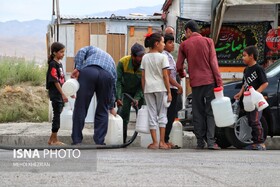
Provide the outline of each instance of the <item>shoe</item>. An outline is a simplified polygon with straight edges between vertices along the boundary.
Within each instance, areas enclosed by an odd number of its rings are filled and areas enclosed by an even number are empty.
[[[205,142],[203,141],[197,141],[197,144],[196,149],[204,149],[205,147]]]
[[[246,150],[266,150],[266,147],[264,143],[259,143],[261,144],[251,144],[243,148]]]
[[[71,145],[78,146],[83,145],[80,143],[71,143]]]
[[[196,149],[204,149],[205,145],[198,145],[197,144]]]
[[[219,145],[215,143],[215,144],[208,146],[208,149],[213,150],[218,150],[222,149],[218,146]]]

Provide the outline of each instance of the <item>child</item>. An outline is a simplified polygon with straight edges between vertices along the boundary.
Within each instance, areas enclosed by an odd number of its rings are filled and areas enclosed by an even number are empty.
[[[177,146],[172,144],[172,142],[169,142],[169,137],[172,127],[173,122],[176,117],[176,113],[177,97],[178,94],[182,94],[183,90],[182,91],[182,87],[176,80],[176,74],[177,72],[176,67],[176,63],[173,57],[170,53],[175,50],[174,49],[174,36],[170,34],[166,34],[164,37],[164,41],[165,45],[163,53],[164,54],[168,57],[169,65],[168,71],[170,87],[172,99],[171,103],[167,110],[167,116],[168,122],[166,125],[165,137],[165,141],[169,147],[174,148],[180,148]]]
[[[141,84],[142,82],[142,88],[144,91],[144,95],[146,103],[148,107],[148,117],[149,119],[151,136],[153,141],[148,147],[148,149],[158,149],[156,148],[165,149],[171,148],[166,144],[164,140],[165,132],[165,128],[167,121],[167,117],[166,113],[167,109],[164,105],[163,99],[166,94],[168,94],[168,102],[171,102],[172,98],[170,89],[169,84],[168,71],[169,63],[167,58],[162,52],[165,46],[164,39],[162,35],[158,33],[151,34],[147,34],[144,43],[145,47],[150,49],[148,53],[143,56],[141,65],[142,73]],[[159,125],[160,137],[160,142],[158,142],[156,134],[156,130]]]
[[[238,100],[239,100],[243,93],[247,90],[249,86],[253,86],[253,87],[256,91],[260,92],[264,91],[268,84],[267,78],[263,68],[259,65],[256,62],[258,55],[258,51],[256,47],[254,46],[247,46],[243,51],[243,61],[247,66],[244,70],[243,85],[239,93],[238,93],[233,97]],[[245,149],[256,150],[266,150],[266,148],[264,142],[263,133],[263,129],[260,120],[262,115],[262,111],[258,111],[256,108],[254,111],[250,112],[247,113],[248,120],[249,124],[252,128],[252,136],[253,144],[249,145],[250,146],[245,147]]]
[[[64,145],[64,143],[63,143],[58,140],[57,133],[60,127],[60,115],[62,111],[64,104],[64,102],[68,102],[68,99],[64,94],[61,87],[62,85],[65,81],[65,79],[63,71],[63,67],[60,60],[63,59],[65,50],[65,46],[62,44],[58,42],[54,42],[51,46],[51,53],[48,59],[48,69],[46,79],[46,87],[48,90],[49,96],[52,103],[53,113],[52,128],[52,132],[48,142],[49,145]]]

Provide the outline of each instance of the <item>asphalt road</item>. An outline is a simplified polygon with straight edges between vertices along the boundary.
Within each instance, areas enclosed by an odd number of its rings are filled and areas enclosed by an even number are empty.
[[[4,150],[0,150],[0,186],[105,186],[199,186],[280,186],[280,151],[275,150],[259,151],[253,151],[230,149],[216,151],[206,150],[185,149],[171,150],[149,150],[137,147],[130,147],[122,149],[98,150],[84,150],[68,151],[69,153],[63,151],[59,153],[61,157],[70,155],[71,158],[54,158],[56,154],[52,153],[52,159],[45,151],[31,152],[33,158],[23,159],[25,153]],[[34,163],[29,165],[28,162]]]

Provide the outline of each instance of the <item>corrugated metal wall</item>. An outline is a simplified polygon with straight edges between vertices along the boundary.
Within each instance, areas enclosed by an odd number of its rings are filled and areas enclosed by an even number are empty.
[[[180,11],[180,17],[197,20],[204,21],[210,21],[211,19],[211,0],[181,0]]]
[[[277,10],[275,5],[243,5],[241,6],[236,6],[230,7],[226,10],[224,20],[224,22],[236,22],[269,21],[277,21]],[[212,0],[181,0],[180,11],[180,17],[197,20],[204,21],[211,21],[211,6]]]

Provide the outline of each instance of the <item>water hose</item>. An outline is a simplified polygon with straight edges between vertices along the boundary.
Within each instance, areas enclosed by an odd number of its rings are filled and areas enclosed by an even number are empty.
[[[19,149],[42,150],[47,149],[51,150],[62,149],[78,149],[82,150],[99,149],[113,149],[124,148],[130,145],[136,138],[138,134],[139,133],[135,131],[131,138],[125,143],[124,144],[110,145],[71,145],[47,146],[29,146],[11,145],[0,145],[0,149],[9,150]],[[124,96],[128,97],[133,103],[135,102],[134,100],[129,94],[125,93],[124,92]],[[135,109],[137,116],[138,111],[138,107],[134,105],[133,106],[134,110]]]

